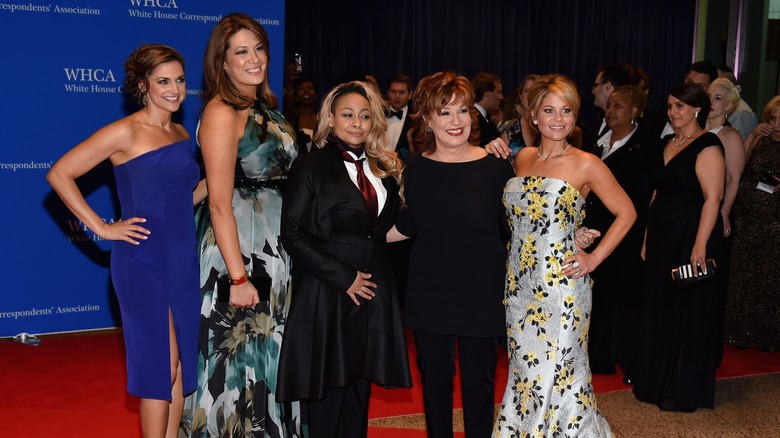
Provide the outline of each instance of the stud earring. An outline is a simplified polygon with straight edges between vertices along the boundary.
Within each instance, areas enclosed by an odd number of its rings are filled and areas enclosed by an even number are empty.
[[[634,126],[634,122],[635,124],[633,117],[631,120],[631,126]]]
[[[536,125],[538,125],[538,121],[537,120],[533,120],[533,124]]]

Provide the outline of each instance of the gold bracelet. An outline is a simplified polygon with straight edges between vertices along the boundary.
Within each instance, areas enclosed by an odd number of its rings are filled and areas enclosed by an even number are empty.
[[[248,281],[248,276],[246,272],[241,276],[236,278],[230,278],[229,283],[232,285],[240,285]]]

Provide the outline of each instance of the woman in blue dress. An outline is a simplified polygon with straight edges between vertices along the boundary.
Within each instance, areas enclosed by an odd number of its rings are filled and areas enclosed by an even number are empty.
[[[198,390],[187,399],[181,428],[186,436],[200,437],[205,436],[277,437],[300,436],[301,427],[298,403],[276,403],[276,377],[278,358],[290,302],[289,292],[290,260],[279,240],[282,199],[281,189],[292,161],[297,155],[294,130],[276,109],[277,103],[268,83],[268,38],[264,29],[251,17],[236,12],[225,17],[217,23],[208,41],[203,63],[206,88],[204,95],[205,104],[198,133],[209,193],[208,200],[196,213],[202,303],[198,363]]]
[[[205,195],[205,184],[198,183],[199,171],[192,155],[189,133],[180,125],[172,122],[171,117],[179,108],[186,95],[183,57],[172,48],[161,45],[146,45],[136,50],[125,63],[125,89],[144,105],[142,109],[101,129],[64,155],[50,170],[47,179],[72,213],[93,232],[104,239],[114,241],[111,257],[111,274],[121,311],[127,356],[128,392],[140,398],[140,416],[144,437],[176,437],[185,394],[196,390],[196,377],[198,310],[197,258],[195,250],[195,223],[192,218],[193,204],[201,201]],[[107,159],[113,164],[123,219],[107,225],[89,205],[74,180]]]

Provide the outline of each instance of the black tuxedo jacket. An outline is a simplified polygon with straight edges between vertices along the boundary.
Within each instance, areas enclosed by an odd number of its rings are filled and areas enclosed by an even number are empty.
[[[371,214],[361,193],[349,176],[340,151],[329,143],[321,149],[299,157],[292,165],[282,207],[281,237],[283,246],[296,264],[292,282],[291,305],[282,345],[277,384],[277,401],[323,399],[326,389],[345,386],[362,377],[382,386],[411,387],[407,353],[395,282],[387,260],[386,233],[394,224],[400,209],[399,186],[393,177],[382,178],[382,182],[387,191],[387,199],[378,217]],[[377,284],[374,298],[356,306],[346,292],[355,280],[357,270],[372,274],[371,281]]]
[[[477,111],[479,118],[480,142],[480,146],[483,147],[492,141],[499,137],[498,129],[495,125],[483,116]]]
[[[408,132],[412,125],[410,115],[412,111],[411,101],[407,107],[401,131],[396,145],[387,145],[391,149],[395,146],[394,150],[398,153],[400,158],[405,158],[409,156],[411,152],[407,136]]]

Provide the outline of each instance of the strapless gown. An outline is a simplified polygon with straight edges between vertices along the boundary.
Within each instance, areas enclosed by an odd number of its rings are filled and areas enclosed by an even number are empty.
[[[200,299],[198,279],[198,263],[193,212],[193,190],[199,181],[199,170],[192,153],[191,141],[188,139],[145,153],[113,168],[123,218],[139,217],[147,220],[139,224],[152,232],[146,240],[138,239],[139,246],[122,241],[114,241],[111,256],[111,275],[120,306],[127,357],[128,393],[143,398],[171,400],[171,387],[169,329],[169,308],[173,317],[182,371],[183,392],[193,392],[197,386],[196,374]]]
[[[506,390],[494,429],[493,437],[553,436],[558,437],[612,437],[609,425],[597,408],[587,353],[587,341],[591,304],[591,283],[589,275],[576,279],[562,275],[561,262],[575,253],[574,234],[582,221],[584,200],[578,190],[565,181],[552,178],[531,176],[510,179],[505,188],[504,197],[512,232],[507,267],[505,298],[509,359],[509,372]]]

